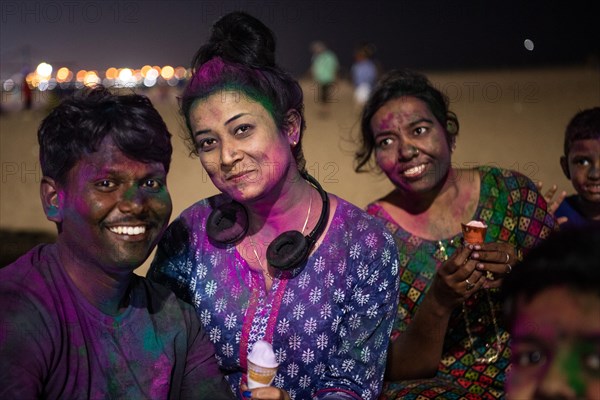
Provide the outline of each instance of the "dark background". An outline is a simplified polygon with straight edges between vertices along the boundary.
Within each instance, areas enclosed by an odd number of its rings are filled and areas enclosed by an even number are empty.
[[[52,64],[55,68],[64,65],[72,69],[96,69],[101,71],[111,66],[137,68],[145,64],[156,65],[188,66],[194,51],[208,38],[210,25],[220,16],[232,10],[246,10],[259,18],[276,32],[280,65],[297,75],[304,73],[310,65],[309,43],[314,40],[322,40],[337,53],[343,68],[347,70],[352,61],[352,50],[358,42],[369,41],[377,46],[376,58],[384,69],[395,67],[446,70],[516,67],[597,63],[599,50],[597,1],[513,1],[491,2],[402,0],[398,1],[345,1],[333,0],[311,1],[194,1],[190,0],[26,1],[1,0],[0,63],[3,80],[27,67],[34,69],[41,60]],[[523,46],[525,38],[533,41],[535,48],[531,52]]]

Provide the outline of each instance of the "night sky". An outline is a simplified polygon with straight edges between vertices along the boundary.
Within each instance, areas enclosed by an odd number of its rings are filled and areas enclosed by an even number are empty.
[[[297,75],[304,73],[310,65],[309,43],[314,40],[322,40],[338,54],[343,68],[347,70],[351,64],[353,46],[367,40],[377,46],[376,58],[384,68],[399,67],[445,70],[483,68],[505,68],[534,66],[579,64],[598,60],[599,42],[596,38],[599,14],[593,1],[531,1],[475,2],[443,1],[291,1],[194,1],[190,0],[150,1],[21,1],[1,0],[0,59],[2,79],[6,79],[27,65],[33,68],[41,61],[74,69],[96,69],[101,71],[111,66],[139,68],[145,64],[158,65],[187,66],[196,50],[208,37],[211,23],[227,11],[244,9],[264,21],[277,35],[279,64]],[[526,49],[523,42],[530,38],[534,46],[532,51]]]

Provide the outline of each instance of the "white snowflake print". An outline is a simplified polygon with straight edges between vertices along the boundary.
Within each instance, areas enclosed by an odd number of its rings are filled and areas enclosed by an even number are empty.
[[[370,366],[366,371],[365,378],[370,379],[375,375],[375,368],[374,366]]]
[[[361,306],[362,306],[368,303],[370,298],[370,294],[368,293],[364,293],[362,289],[363,288],[359,289],[356,289],[353,296],[354,300]]]
[[[340,290],[339,288],[335,290],[333,295],[333,299],[335,303],[343,303],[345,298],[345,293],[341,288]]]
[[[344,237],[343,240],[345,245],[347,246],[352,240],[352,233],[351,231],[347,231],[344,233]]]
[[[291,304],[294,300],[295,295],[293,291],[291,290],[286,290],[283,297],[282,302],[286,305],[287,305]]]
[[[210,332],[209,336],[210,340],[212,343],[216,343],[220,341],[221,337],[221,330],[217,327],[213,327]]]
[[[317,336],[317,340],[316,343],[318,349],[322,351],[323,350],[328,346],[329,339],[326,333],[324,332]]]
[[[388,280],[386,279],[379,284],[378,289],[379,292],[386,291],[387,291],[388,288],[390,284]]]
[[[237,315],[233,313],[229,313],[225,318],[225,320],[224,324],[227,329],[231,329],[235,328],[237,320]]]
[[[324,363],[320,362],[315,366],[314,371],[315,375],[321,375],[325,372],[326,368],[326,366]]]
[[[366,331],[361,332],[357,338],[355,342],[355,345],[358,347],[363,346],[364,342],[371,336],[371,333],[365,330]]]
[[[305,333],[309,335],[310,336],[315,332],[317,327],[317,323],[315,319],[311,317],[311,318],[305,321],[304,328]]]
[[[304,389],[310,387],[311,380],[309,376],[307,375],[305,375],[300,378],[299,383],[300,387],[301,387]]]
[[[356,243],[352,245],[350,251],[350,257],[355,260],[359,258],[361,254],[361,247],[359,243]]]
[[[325,260],[322,258],[324,257],[320,257],[315,261],[314,266],[316,272],[319,273],[323,272],[325,268]]]
[[[207,273],[207,268],[205,264],[203,263],[199,263],[197,267],[197,270],[196,275],[199,280],[203,280],[206,277]]]
[[[288,339],[289,346],[292,350],[296,350],[299,349],[302,341],[302,339],[299,335],[295,334]]]
[[[196,308],[200,308],[200,306],[202,302],[202,296],[200,292],[195,292],[193,297],[193,303]]]
[[[325,320],[331,317],[332,313],[332,308],[331,304],[328,303],[324,303],[321,308],[320,310],[320,314],[321,318]]]
[[[289,364],[287,370],[287,375],[288,375],[292,378],[293,378],[297,375],[299,370],[299,366],[295,363],[294,364],[293,362]]]
[[[369,319],[371,319],[377,317],[378,313],[378,308],[380,307],[376,304],[373,304],[367,309],[366,314]]]
[[[356,363],[356,361],[352,359],[346,359],[342,362],[342,366],[341,367],[344,372],[351,372],[354,367]]]
[[[357,272],[360,280],[365,280],[369,275],[369,265],[366,265],[361,262],[358,267]]]
[[[303,304],[299,303],[294,306],[293,313],[294,318],[297,320],[301,319],[304,315],[305,311],[305,307]]]
[[[376,271],[372,271],[367,282],[370,286],[374,286],[378,279],[379,275],[379,270],[374,270]]]
[[[215,309],[217,313],[221,313],[224,312],[227,306],[227,299],[222,297],[218,299],[217,299],[215,303]]]
[[[206,326],[210,324],[211,318],[211,314],[209,310],[205,309],[200,313],[200,318],[202,325]]]
[[[305,349],[302,354],[302,360],[304,363],[305,364],[309,364],[313,362],[315,357],[315,354],[313,350],[309,348],[307,349]]]
[[[322,292],[320,288],[316,287],[316,288],[311,289],[309,297],[310,302],[313,304],[317,304],[321,298],[322,294]]]
[[[273,384],[274,386],[279,387],[283,387],[285,383],[285,380],[283,375],[278,373],[274,379]]]
[[[196,291],[196,287],[197,281],[196,277],[192,277],[190,281],[189,288],[189,289],[191,293],[195,293]]]
[[[342,321],[342,317],[340,316],[336,316],[332,323],[332,325],[331,329],[333,332],[337,332]]]
[[[186,276],[190,275],[194,265],[192,261],[191,260],[187,260],[185,264],[181,270],[182,274],[186,275]]]
[[[279,348],[275,350],[275,354],[276,360],[280,365],[282,363],[286,360],[287,356],[285,348]]]
[[[286,318],[284,318],[278,322],[277,327],[277,332],[282,335],[285,335],[289,330],[290,325],[290,321]]]
[[[307,273],[303,273],[300,277],[298,282],[298,286],[302,289],[304,290],[309,286],[310,282],[310,275]]]
[[[349,319],[349,325],[352,330],[356,329],[357,328],[361,325],[361,320],[360,316],[356,314],[352,314]]]
[[[368,221],[364,219],[361,219],[356,226],[358,231],[361,232],[365,231],[368,227]]]
[[[328,288],[332,286],[335,281],[335,279],[334,275],[330,272],[328,272],[325,277],[324,282],[323,282],[325,287]]]
[[[389,263],[391,259],[391,255],[390,250],[386,248],[387,249],[384,249],[381,255],[381,261],[384,266],[387,266]]]
[[[227,357],[231,357],[234,355],[234,351],[233,346],[229,343],[224,343],[222,346],[222,353]]]
[[[362,362],[366,364],[369,363],[371,355],[371,353],[370,348],[367,346],[362,349],[360,357]]]
[[[217,288],[217,284],[213,279],[206,284],[205,291],[205,293],[210,297],[212,297],[216,292]]]
[[[347,264],[346,260],[344,259],[343,259],[339,261],[337,268],[337,270],[340,275],[344,275],[346,270]]]
[[[377,234],[374,232],[372,232],[368,234],[366,239],[365,240],[365,244],[366,244],[368,248],[372,249],[376,247],[377,245]]]

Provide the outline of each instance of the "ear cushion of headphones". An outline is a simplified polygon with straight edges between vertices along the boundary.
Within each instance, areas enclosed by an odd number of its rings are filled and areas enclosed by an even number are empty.
[[[222,205],[214,209],[209,216],[206,225],[207,235],[212,239],[220,243],[224,243],[228,244],[233,243],[239,240],[246,234],[248,227],[248,217],[245,208],[240,204],[236,202],[230,202]]]
[[[271,267],[285,271],[293,269],[296,267],[307,258],[309,250],[309,246],[305,236],[304,236],[298,231],[287,231],[278,236],[267,248],[267,259]]]

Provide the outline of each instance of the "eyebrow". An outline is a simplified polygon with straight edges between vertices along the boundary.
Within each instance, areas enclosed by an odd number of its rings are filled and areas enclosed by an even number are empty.
[[[249,115],[249,113],[240,113],[236,115],[235,115],[227,120],[225,121],[224,126],[226,126],[230,123],[236,120],[245,115]],[[202,134],[205,134],[211,131],[210,129],[205,129],[203,130],[195,131],[194,136],[198,136]]]
[[[419,124],[423,122],[427,122],[428,123],[433,124],[433,120],[430,120],[432,119],[422,117],[414,121],[412,121],[407,125],[410,127],[412,127]]]

